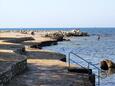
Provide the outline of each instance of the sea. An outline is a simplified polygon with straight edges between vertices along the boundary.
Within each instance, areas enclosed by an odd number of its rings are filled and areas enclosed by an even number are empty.
[[[80,29],[81,32],[86,32],[91,36],[81,37],[69,37],[70,41],[66,41],[58,42],[58,45],[54,45],[45,47],[42,49],[49,50],[61,53],[66,55],[67,59],[69,58],[69,53],[72,52],[76,54],[84,59],[90,63],[94,65],[98,68],[100,68],[100,61],[105,60],[103,59],[108,59],[113,61],[114,63],[115,61],[115,28],[1,28],[0,30],[31,30],[67,30]],[[100,79],[100,86],[115,86],[115,69],[110,69],[107,71],[101,71],[101,73],[99,74],[101,78]],[[87,67],[88,67],[88,64],[76,56],[72,54],[70,56],[72,60],[73,60],[82,66]],[[98,70],[92,66],[89,66],[97,76],[98,73]],[[96,83],[98,83],[98,78],[96,78]],[[98,41],[98,37],[100,36],[100,38]],[[71,64],[76,64],[72,62],[71,62]]]
[[[45,49],[50,50],[61,53],[66,55],[67,59],[69,58],[69,53],[72,52],[78,55],[87,61],[99,68],[100,68],[100,62],[103,60],[108,59],[113,61],[114,63],[115,61],[115,28],[80,28],[79,27],[80,31],[84,32],[88,32],[90,36],[82,37],[72,37],[68,38],[72,41],[67,41],[59,42],[58,45],[49,46],[42,48]],[[110,69],[106,71],[101,71],[99,75],[100,75],[101,79],[100,77],[100,86],[115,86],[115,69]],[[76,56],[72,54],[71,56],[70,54],[71,59],[75,61],[82,66],[88,67],[88,64]],[[98,74],[98,69],[97,69],[92,66],[90,67],[97,76]],[[98,83],[98,76],[96,79],[96,83]],[[100,36],[100,38],[98,41],[98,36]],[[74,64],[74,62],[71,62],[71,64]]]

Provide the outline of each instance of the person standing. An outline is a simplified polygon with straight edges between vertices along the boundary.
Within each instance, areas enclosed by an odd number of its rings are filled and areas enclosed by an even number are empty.
[[[98,40],[100,40],[100,35],[98,35]]]

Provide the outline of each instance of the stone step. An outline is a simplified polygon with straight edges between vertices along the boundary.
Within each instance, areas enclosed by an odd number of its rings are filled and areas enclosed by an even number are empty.
[[[92,69],[79,68],[73,68],[75,67],[71,68],[68,68],[69,73],[70,72],[81,73],[93,74],[92,73]]]

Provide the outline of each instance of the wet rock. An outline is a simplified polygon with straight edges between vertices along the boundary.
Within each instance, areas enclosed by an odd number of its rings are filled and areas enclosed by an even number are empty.
[[[65,41],[72,41],[69,39],[62,39]]]
[[[101,69],[106,70],[108,70],[110,68],[115,68],[115,63],[110,60],[106,59],[100,62],[102,63],[100,65]]]
[[[108,68],[115,68],[115,63],[110,60],[105,60],[108,66]]]
[[[108,66],[106,62],[107,61],[101,61],[100,64],[100,68],[104,70],[108,70]]]
[[[62,60],[60,61],[66,62],[66,57],[63,58],[59,60]]]
[[[31,46],[28,48],[33,48],[42,49],[42,47],[54,45],[57,45],[58,44],[57,41],[53,40],[55,41],[46,41],[33,45],[29,45]]]
[[[30,45],[29,49],[30,48],[36,48],[34,49],[38,48],[36,49],[41,49],[43,48],[38,45]]]
[[[40,43],[39,46],[42,47],[53,45],[57,45],[57,41],[53,40],[55,41],[45,41]]]

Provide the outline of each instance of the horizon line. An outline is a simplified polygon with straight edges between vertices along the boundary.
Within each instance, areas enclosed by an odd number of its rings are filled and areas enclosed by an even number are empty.
[[[26,28],[30,29],[33,28],[49,28],[47,29],[52,28],[69,28],[67,29],[72,28],[115,28],[115,27],[0,27],[0,29],[8,29],[15,28],[19,29]]]

